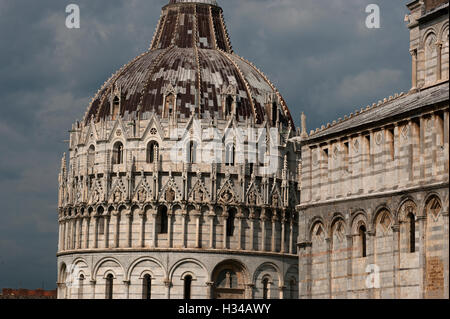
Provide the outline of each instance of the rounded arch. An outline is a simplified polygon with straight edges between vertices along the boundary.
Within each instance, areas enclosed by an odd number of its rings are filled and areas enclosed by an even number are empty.
[[[396,216],[397,222],[400,222],[405,219],[405,218],[411,211],[408,209],[411,208],[414,210],[412,212],[416,218],[418,215],[418,206],[414,198],[410,196],[407,196],[401,200],[399,204],[396,212]]]
[[[58,279],[60,283],[64,283],[66,279],[67,271],[67,266],[65,262],[61,262],[59,268],[59,272]]]
[[[197,277],[194,272],[193,272],[189,270],[184,272],[180,275],[180,280],[185,280],[185,278],[189,276],[190,277],[192,281],[196,281],[197,279]]]
[[[92,278],[96,278],[98,274],[98,272],[101,266],[105,263],[109,261],[116,263],[120,268],[123,275],[124,274],[126,273],[124,268],[118,259],[117,259],[113,257],[104,257],[98,261],[94,267],[93,271],[93,275]],[[104,272],[107,273],[108,271]]]
[[[126,275],[126,279],[124,280],[130,280],[133,270],[141,263],[147,261],[153,262],[157,264],[163,271],[164,275],[164,277],[167,277],[167,271],[166,269],[160,261],[155,258],[147,256],[146,257],[142,257],[137,259],[129,266]],[[153,274],[151,278],[155,278]]]
[[[193,164],[198,163],[199,159],[200,160],[199,156],[199,152],[198,148],[201,143],[196,138],[192,137],[189,138],[185,140],[184,157],[186,159],[186,163]]]
[[[113,165],[118,164],[123,164],[124,162],[124,152],[125,148],[124,146],[125,144],[122,139],[117,139],[112,143],[113,145],[112,163]]]
[[[321,217],[315,217],[311,222],[309,226],[308,236],[308,240],[311,241],[313,240],[314,232],[319,231],[319,228],[321,228],[321,231],[325,233],[323,234],[327,234],[326,229],[327,229],[325,225],[326,225],[324,221]]]
[[[273,278],[268,273],[263,270],[264,267],[272,267],[275,271],[277,275],[277,278],[281,286],[285,285],[284,284],[284,277],[279,267],[275,263],[271,262],[265,262],[263,263],[257,267],[253,275],[252,282],[255,285],[258,278],[259,273],[258,272],[259,270],[263,274],[262,277],[263,278],[268,275],[270,276],[273,281]]]
[[[377,232],[377,224],[378,222],[384,226],[387,232],[390,228],[395,222],[395,220],[392,213],[390,209],[386,204],[382,204],[376,209],[376,213],[374,214],[372,218],[372,222],[371,226],[373,231],[376,236]],[[388,218],[390,219],[386,219],[386,217]]]
[[[392,209],[391,209],[387,203],[383,203],[376,206],[376,208],[374,210],[375,213],[373,215],[371,219],[371,223],[373,227],[374,226],[376,221],[380,214],[381,213],[387,211],[390,215],[391,219],[393,219]]]
[[[422,36],[421,41],[422,47],[424,47],[425,49],[426,43],[426,42],[430,36],[434,36],[436,41],[437,37],[437,33],[434,27],[430,27]]]
[[[181,265],[185,263],[189,263],[190,262],[196,264],[202,268],[205,272],[205,274],[209,274],[208,273],[207,269],[203,263],[195,259],[191,258],[186,258],[178,261],[170,268],[168,277],[171,281],[173,279],[173,275],[177,268]]]
[[[427,193],[421,203],[420,208],[420,212],[423,214],[420,216],[427,216],[427,206],[431,199],[432,200],[433,198],[437,198],[442,208],[442,205],[441,194],[438,193],[434,191],[432,191]]]
[[[155,162],[155,158],[157,162],[158,160],[159,162],[159,156],[160,152],[159,150],[160,144],[157,140],[153,139],[150,139],[146,144],[146,162],[151,164]]]
[[[364,211],[360,210],[353,216],[351,223],[351,234],[353,235],[357,235],[359,234],[359,230],[361,226],[365,226],[367,230],[368,228],[368,217],[366,213]]]
[[[154,273],[150,270],[147,269],[143,271],[139,274],[139,279],[145,279],[146,276],[149,276],[152,281],[153,279],[154,281],[155,277]]]
[[[241,261],[235,258],[231,259],[229,259],[222,261],[216,265],[211,273],[211,281],[214,282],[214,275],[222,268],[228,266],[236,266],[242,270],[243,272],[246,283],[248,283],[250,278],[250,273],[246,265]]]
[[[112,270],[111,269],[104,272],[106,273],[103,275],[103,279],[111,278],[109,277],[112,276],[112,279],[117,279],[117,277],[116,273]]]
[[[98,205],[95,210],[97,215],[102,216],[106,210],[104,205]]]
[[[445,33],[448,32],[449,28],[449,23],[447,20],[442,26],[439,31],[438,36],[439,41],[441,41],[443,42],[444,40],[449,41],[449,39],[444,39]]]
[[[333,234],[333,228],[337,223],[342,222],[344,227],[344,231],[346,231],[347,227],[347,225],[345,217],[342,213],[334,213],[330,221],[328,231],[328,236],[331,238]]]

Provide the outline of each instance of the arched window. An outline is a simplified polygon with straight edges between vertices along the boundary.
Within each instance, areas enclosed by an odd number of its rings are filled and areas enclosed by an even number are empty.
[[[167,234],[168,232],[168,220],[167,207],[165,206],[161,206],[159,210],[157,225],[158,223],[159,225],[158,233],[161,234]]]
[[[367,255],[367,250],[366,252],[367,246],[367,241],[366,228],[363,224],[359,229],[359,235],[361,247],[361,255],[362,257],[366,257]]]
[[[235,214],[234,210],[230,210],[228,213],[226,232],[226,235],[230,237],[234,236],[234,228]]]
[[[436,36],[432,33],[427,36],[425,43],[425,84],[431,84],[437,80],[436,72],[437,62],[437,55]]]
[[[231,95],[228,95],[226,99],[225,106],[225,118],[226,118],[231,115],[232,112],[233,98]]]
[[[155,141],[150,141],[147,147],[147,163],[154,163],[156,158],[157,161],[158,160],[159,152],[159,144]]]
[[[113,164],[123,164],[123,156],[124,150],[123,145],[121,142],[117,142],[114,144],[113,153]]]
[[[197,143],[194,141],[190,141],[188,145],[187,159],[188,163],[192,163],[190,164],[196,163],[197,157],[196,159],[197,147]]]
[[[226,166],[234,166],[235,164],[235,153],[236,149],[234,143],[231,143],[226,146],[226,155],[225,153],[226,161]]]
[[[93,168],[95,164],[95,147],[92,145],[91,145],[88,150],[87,157],[87,165],[89,169]]]
[[[114,278],[112,274],[109,274],[106,278],[106,285],[105,298],[108,299],[113,299],[113,282]]]
[[[112,118],[113,121],[117,119],[120,113],[120,102],[119,97],[116,96],[113,101]]]
[[[192,279],[193,279],[191,275],[186,275],[184,279],[184,299],[188,300],[191,299],[191,293],[192,283]]]
[[[269,280],[268,278],[264,278],[262,282],[263,286],[263,299],[268,299],[269,297]]]
[[[151,300],[151,281],[152,279],[150,275],[148,274],[146,274],[143,279],[143,299],[149,300],[150,298]]]
[[[85,278],[86,277],[82,274],[80,274],[78,280],[78,299],[83,299],[83,287],[84,289],[83,285]]]
[[[278,119],[278,108],[276,102],[273,102],[272,105],[272,116],[271,114],[272,121],[272,125],[275,126]]]
[[[164,118],[171,118],[174,113],[175,101],[175,96],[174,94],[170,94],[166,96],[166,100],[164,112]]]
[[[409,240],[410,252],[413,253],[415,252],[415,217],[413,213],[409,213],[408,215],[409,229]]]

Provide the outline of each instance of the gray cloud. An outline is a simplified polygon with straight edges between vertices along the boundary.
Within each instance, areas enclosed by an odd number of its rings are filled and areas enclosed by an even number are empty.
[[[2,0],[0,4],[0,40],[2,44],[0,71],[0,96],[2,103],[0,109],[0,199],[3,205],[0,223],[0,287],[40,287],[55,288],[56,278],[57,212],[57,177],[62,153],[66,151],[67,132],[74,120],[82,118],[90,99],[109,76],[127,62],[148,48],[162,7],[168,0],[74,0],[81,8],[81,30],[65,29],[65,2],[48,0],[33,1],[19,0]],[[234,48],[238,54],[254,62],[276,85],[286,99],[297,123],[302,110],[307,114],[309,130],[314,128],[395,93],[408,90],[410,77],[409,35],[403,20],[406,1],[378,0],[382,16],[382,28],[378,30],[365,29],[365,7],[373,0],[218,0],[223,8]]]

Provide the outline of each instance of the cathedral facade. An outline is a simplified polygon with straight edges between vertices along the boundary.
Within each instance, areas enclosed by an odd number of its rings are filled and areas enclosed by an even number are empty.
[[[171,0],[163,9],[148,51],[124,66],[105,82],[91,102],[82,121],[74,123],[70,132],[69,153],[62,158],[59,185],[58,299],[260,299],[337,298],[448,298],[449,280],[449,173],[449,83],[448,0],[411,1],[409,5],[408,26],[411,32],[412,89],[370,105],[308,134],[304,114],[301,129],[296,127],[283,97],[266,76],[253,64],[234,53],[221,9],[215,0]]]
[[[406,17],[411,36],[410,49],[412,60],[412,88],[408,94],[397,94],[356,111],[299,139],[302,146],[301,203],[297,208],[299,215],[299,280],[300,298],[385,298],[389,299],[430,298],[449,298],[449,51],[449,38],[448,1],[416,1],[409,2],[410,15]]]

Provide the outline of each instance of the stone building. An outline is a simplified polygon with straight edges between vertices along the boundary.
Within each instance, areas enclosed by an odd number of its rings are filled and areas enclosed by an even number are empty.
[[[69,160],[62,159],[59,186],[58,298],[130,298],[145,299],[172,298],[448,298],[449,280],[449,194],[449,87],[448,0],[413,1],[408,4],[411,14],[406,17],[411,32],[412,88],[408,93],[396,94],[307,134],[304,114],[301,129],[296,129],[288,108],[280,93],[259,69],[233,52],[221,9],[215,0],[171,0],[163,9],[149,50],[126,65],[105,82],[90,104],[83,120],[74,124],[70,132]]]
[[[105,83],[90,104],[83,120],[74,124],[70,132],[69,161],[63,158],[59,180],[58,298],[298,298],[297,222],[295,208],[299,201],[297,165],[301,153],[295,143],[289,141],[297,132],[286,104],[279,92],[259,69],[233,52],[221,9],[214,0],[170,0],[169,4],[164,7],[149,50],[124,66]]]
[[[421,1],[415,0],[407,5],[411,13],[406,18],[411,35],[410,50],[412,57],[412,90],[406,94],[395,95],[356,111],[348,116],[295,139],[301,146],[301,202],[297,209],[299,216],[299,298],[449,298],[449,39],[448,0]]]

